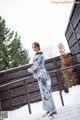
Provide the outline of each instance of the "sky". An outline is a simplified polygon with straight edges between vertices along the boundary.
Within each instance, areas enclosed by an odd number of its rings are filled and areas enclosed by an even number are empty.
[[[69,17],[71,13],[71,11],[73,4],[51,4],[51,0],[0,0],[0,17],[1,15],[4,19],[5,17],[7,27],[11,28],[11,30],[18,31],[18,32],[21,37],[21,41],[24,49],[25,47],[29,52],[30,56],[33,56],[34,53],[33,52],[31,46],[34,41],[39,42],[41,46],[41,48],[47,55],[47,51],[48,49],[50,50],[48,51],[54,53],[48,56],[50,57],[59,55],[58,46],[58,45],[61,41],[65,47],[67,53],[69,50],[67,42],[64,35],[65,33],[66,28],[68,24]],[[49,49],[49,48],[51,47],[51,49]]]

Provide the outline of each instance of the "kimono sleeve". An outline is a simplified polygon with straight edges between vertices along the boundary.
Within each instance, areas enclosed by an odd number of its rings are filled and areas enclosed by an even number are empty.
[[[41,63],[43,58],[42,55],[39,55],[35,60],[32,66],[30,67],[32,68],[28,68],[28,72],[29,72],[33,73],[35,70],[40,69],[40,63]]]

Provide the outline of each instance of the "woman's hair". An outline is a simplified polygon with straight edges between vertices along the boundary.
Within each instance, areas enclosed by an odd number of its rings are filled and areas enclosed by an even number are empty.
[[[40,51],[40,44],[37,42],[35,42],[31,45],[35,45],[34,46],[39,48]]]

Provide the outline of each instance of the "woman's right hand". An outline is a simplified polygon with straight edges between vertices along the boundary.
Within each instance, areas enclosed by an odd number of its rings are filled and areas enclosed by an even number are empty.
[[[31,68],[28,68],[28,72],[31,72]]]

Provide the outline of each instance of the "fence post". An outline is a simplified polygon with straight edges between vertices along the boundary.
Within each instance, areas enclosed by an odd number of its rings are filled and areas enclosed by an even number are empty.
[[[1,99],[0,97],[0,113],[2,110]]]
[[[28,93],[27,89],[28,91],[27,86],[27,84],[24,79],[24,85],[26,94],[26,98],[28,105],[29,114],[33,113],[31,112],[31,108],[29,98]]]
[[[59,90],[61,101],[63,107],[64,105],[64,103],[61,91],[63,87],[62,84],[62,82],[60,80],[59,70],[58,72],[56,71],[55,73],[57,77],[57,81],[59,86]],[[58,69],[58,67],[55,60],[57,59],[54,59],[54,63],[55,69]]]

